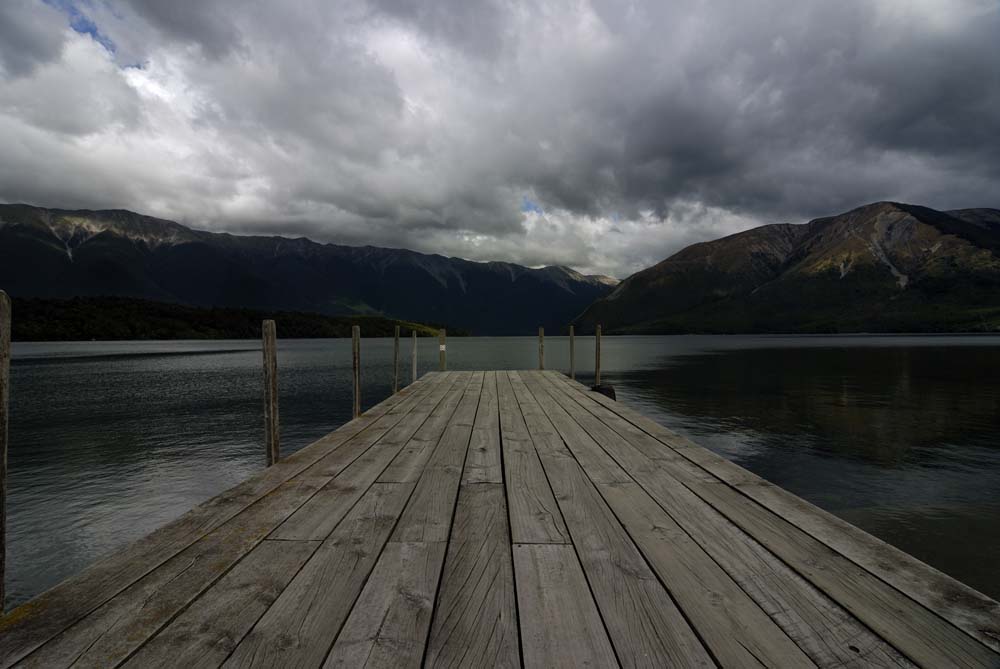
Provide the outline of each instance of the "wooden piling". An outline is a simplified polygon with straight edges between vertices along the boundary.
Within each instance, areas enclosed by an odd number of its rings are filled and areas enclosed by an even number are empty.
[[[399,360],[400,338],[400,326],[396,324],[394,331],[394,345],[393,368],[393,394],[397,393],[399,389]]]
[[[439,333],[439,370],[443,372],[447,370],[446,343],[446,329],[441,329]]]
[[[355,324],[352,328],[352,347],[353,369],[353,400],[352,417],[355,418],[359,417],[361,413],[361,398],[360,375],[360,327]]]
[[[544,328],[539,326],[538,331],[538,370],[545,370],[544,359]]]
[[[600,324],[596,325],[595,338],[596,349],[595,352],[595,386],[601,386],[601,333],[602,329]]]
[[[569,376],[571,380],[575,380],[575,337],[574,326],[570,325],[569,328]]]
[[[262,324],[262,333],[264,381],[265,447],[266,464],[271,467],[280,457],[279,416],[276,341],[276,326],[274,320],[264,320]]]
[[[417,353],[417,340],[418,336],[416,330],[412,330],[411,333],[412,344],[411,351],[412,377],[412,382],[416,383],[418,376]]]
[[[8,450],[8,426],[9,380],[11,349],[11,302],[5,291],[0,291],[0,614],[4,613],[5,583],[6,528],[6,493]]]

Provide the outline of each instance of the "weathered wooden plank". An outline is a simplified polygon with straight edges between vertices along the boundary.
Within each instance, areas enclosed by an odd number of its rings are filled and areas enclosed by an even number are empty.
[[[461,485],[438,599],[429,638],[426,665],[431,667],[521,667],[511,551],[503,485],[498,483]]]
[[[476,391],[472,388],[482,380],[470,372],[446,372],[455,375],[456,380],[451,393],[446,398],[440,410],[433,413],[418,433],[408,441],[378,479],[383,482],[417,482],[427,462],[448,425],[456,421],[455,412],[466,395]]]
[[[544,439],[535,444],[569,531],[619,659],[623,667],[661,667],[665,666],[714,667],[715,663],[621,525],[571,452],[561,440]],[[518,376],[511,373],[512,385],[524,412],[529,434],[552,434],[556,429]],[[602,472],[617,468],[601,466]],[[587,461],[595,462],[598,458],[588,456]]]
[[[177,519],[119,551],[99,561],[82,572],[11,612],[0,620],[0,666],[9,666],[198,540],[313,464],[323,459],[351,461],[340,454],[348,452],[353,439],[384,422],[398,421],[402,415],[392,415],[397,411],[402,412],[439,381],[437,373],[428,375],[355,420],[225,492],[203,503]]]
[[[497,393],[497,372],[491,371],[485,374],[479,406],[477,411],[463,476],[463,483],[503,483],[500,442],[499,408]]]
[[[626,501],[622,495],[608,495],[607,501],[713,654],[725,666],[735,666],[815,666],[803,652],[732,579],[641,488],[621,471],[600,487],[602,492],[627,492],[633,499]],[[603,477],[617,466],[584,431],[563,432],[557,425],[560,434],[584,468],[598,466]],[[545,396],[543,409],[548,412],[557,408],[541,389],[536,397]],[[526,374],[530,386],[539,390],[538,379]]]
[[[573,547],[565,544],[514,544],[513,550],[520,628],[525,668],[582,667],[608,668],[620,666],[615,655]]]
[[[263,320],[262,327],[263,377],[264,403],[265,460],[267,466],[271,466],[280,459],[280,434],[276,329],[275,320]]]
[[[661,667],[665,666],[714,667],[715,663],[599,493],[564,443],[547,440],[538,446],[539,455],[570,533],[579,558],[622,666],[627,667]],[[555,429],[546,416],[534,411],[526,420],[529,434],[542,430],[550,432]],[[513,387],[523,409],[536,402],[520,379]]]
[[[249,508],[120,593],[99,608],[29,655],[18,667],[108,667],[124,660],[260,542],[270,531],[300,506],[328,480],[301,476],[282,485]]]
[[[751,502],[735,488],[721,481],[705,482],[702,470],[690,459],[676,458],[676,454],[689,454],[702,449],[689,446],[664,452],[662,462],[673,477],[780,558],[803,577],[916,663],[931,666],[1000,666],[1000,655],[901,592],[843,555],[763,506]],[[592,401],[591,393],[579,393]]]
[[[582,427],[545,393],[534,395],[528,392],[525,381],[533,385],[539,380],[537,373],[527,372],[510,372],[510,379],[536,447],[540,453],[544,450],[556,457],[562,456],[577,459],[593,480],[603,483],[628,482],[632,480],[622,468],[610,460],[600,450],[586,449],[573,450],[572,454],[563,447],[563,442],[574,444],[578,442],[592,443],[590,437]]]
[[[507,373],[498,372],[498,398],[500,414],[501,439],[512,539],[514,543],[569,543],[569,535],[543,470],[531,438],[528,433],[521,410],[516,399]]]
[[[264,540],[172,622],[143,646],[123,666],[139,669],[183,667],[193,669],[218,667],[235,647],[237,643],[276,599],[293,577],[319,546],[319,542],[279,542]]]
[[[408,441],[419,433],[427,425],[428,417],[439,411],[444,412],[446,419],[455,406],[448,403],[448,396],[461,393],[463,388],[450,382],[450,378],[439,385],[394,426],[373,444],[349,466],[341,471],[322,489],[272,533],[270,538],[286,540],[323,540],[328,536],[350,509],[379,477]],[[320,476],[328,474],[322,460],[305,473]],[[421,436],[434,439],[434,434],[425,430]]]
[[[481,391],[483,376],[481,372],[473,377],[450,422],[422,472],[413,495],[402,516],[391,540],[397,542],[443,542],[448,540],[458,490]]]
[[[752,538],[679,483],[665,470],[578,403],[565,386],[542,376],[545,382],[541,387],[532,386],[533,392],[547,392],[624,470],[628,471],[643,488],[750,596],[820,667],[909,667],[911,663],[842,608],[803,579]],[[575,448],[587,448],[587,442],[573,444]],[[614,483],[597,485],[603,492]]]
[[[279,666],[318,667],[322,664],[374,566],[379,555],[413,488],[410,483],[375,483],[300,571],[230,656],[224,666],[228,668],[267,668]]]
[[[387,667],[420,667],[446,548],[445,542],[390,542],[385,547],[368,581],[330,652],[324,667]]]

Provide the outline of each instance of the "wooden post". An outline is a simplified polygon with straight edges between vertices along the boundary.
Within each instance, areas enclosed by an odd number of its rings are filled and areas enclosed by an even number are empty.
[[[264,320],[262,324],[264,379],[265,445],[267,467],[273,465],[280,457],[279,416],[276,341],[276,326],[274,320]]]
[[[539,326],[538,331],[538,370],[545,370],[544,359],[544,328]]]
[[[394,346],[393,369],[393,394],[397,393],[399,389],[399,359],[400,337],[400,326],[396,324],[394,331]]]
[[[602,329],[600,324],[596,325],[595,338],[596,347],[595,358],[595,386],[601,386],[601,331]]]
[[[412,382],[415,383],[418,377],[417,354],[417,340],[418,336],[416,330],[412,330],[412,346],[411,350],[412,368]]]
[[[569,375],[571,380],[575,380],[575,351],[574,326],[570,324],[569,329]]]
[[[8,415],[9,393],[9,377],[11,350],[11,302],[6,293],[0,289],[0,615],[4,613],[5,589],[6,523],[6,490],[8,451]]]
[[[447,370],[446,345],[446,329],[441,329],[439,333],[439,370],[443,372]]]
[[[352,347],[353,369],[353,402],[352,417],[355,418],[359,417],[361,413],[360,363],[360,327],[355,324],[352,328]]]

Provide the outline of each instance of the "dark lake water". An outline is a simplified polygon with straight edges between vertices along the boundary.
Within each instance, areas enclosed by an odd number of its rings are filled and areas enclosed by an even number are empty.
[[[713,450],[996,598],[1000,597],[1000,575],[995,568],[1000,541],[1000,337],[877,337],[605,337],[604,380],[616,386],[619,399]],[[261,362],[258,341],[15,344],[12,378],[7,607],[24,601],[263,468]],[[350,340],[285,340],[279,342],[281,422],[284,454],[296,450],[350,419]],[[450,369],[534,368],[537,340],[526,338],[452,338],[449,342]],[[364,407],[380,402],[390,393],[391,340],[363,340]],[[547,368],[564,370],[568,363],[566,339],[546,339]],[[577,338],[579,378],[586,383],[593,371],[593,344],[590,338]],[[420,340],[420,372],[437,368],[437,341]]]

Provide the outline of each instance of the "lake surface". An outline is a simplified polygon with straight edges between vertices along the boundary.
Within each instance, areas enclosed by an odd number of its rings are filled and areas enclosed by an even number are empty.
[[[995,568],[1000,541],[1000,337],[967,336],[679,337],[605,337],[603,344],[603,380],[616,386],[618,398],[688,437],[996,598],[1000,598],[1000,575]],[[9,466],[7,607],[23,602],[263,468],[261,355],[257,341],[14,344]],[[288,455],[350,419],[350,340],[279,340],[279,369],[282,451]],[[535,337],[516,338],[451,338],[448,349],[450,369],[531,369],[538,363]],[[369,407],[390,394],[392,340],[367,339],[362,342],[364,406]],[[565,370],[569,362],[565,338],[546,339],[546,367]],[[577,339],[578,379],[592,379],[593,341]],[[420,373],[437,368],[437,341],[419,340]],[[409,376],[409,340],[404,340],[404,376]]]

